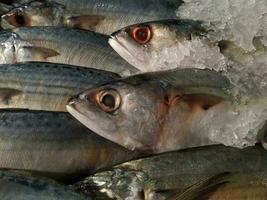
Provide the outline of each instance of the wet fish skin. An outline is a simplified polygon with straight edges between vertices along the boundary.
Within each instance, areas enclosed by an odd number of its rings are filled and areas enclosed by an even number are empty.
[[[94,31],[106,34],[110,34],[115,31],[131,24],[139,23],[147,21],[162,19],[176,19],[177,17],[175,13],[176,10],[183,2],[179,0],[169,0],[165,1],[161,0],[152,1],[152,0],[141,1],[141,2],[132,0],[128,1],[114,0],[110,1],[106,0],[97,1],[93,0],[87,0],[79,1],[79,3],[73,2],[69,0],[50,0],[39,3],[33,2],[11,11],[2,17],[2,26],[6,28],[22,26],[41,26],[50,25],[73,27],[85,29]],[[56,8],[61,7],[60,10]]]
[[[243,49],[239,47],[233,42],[224,40],[218,41],[218,38],[213,36],[213,32],[200,21],[188,20],[160,20],[131,25],[113,33],[109,41],[110,44],[116,52],[131,64],[143,72],[147,72],[165,70],[176,68],[205,68],[214,69],[218,71],[222,70],[226,70],[230,67],[227,65],[234,65],[229,61],[234,61],[242,64],[246,64],[254,59],[259,55],[264,55],[263,51],[258,44],[254,46],[258,49],[254,52],[247,52]]]
[[[1,99],[0,104],[0,108],[3,109],[11,108],[52,111],[66,111],[65,107],[69,99],[74,95],[94,85],[101,84],[104,82],[108,82],[120,77],[117,74],[110,72],[62,64],[34,62],[28,63],[8,64],[0,65],[0,95]]]
[[[141,74],[115,81],[110,84],[104,84],[99,87],[92,88],[82,93],[70,101],[67,107],[68,112],[90,129],[101,136],[106,138],[131,150],[138,149],[142,151],[148,151],[156,153],[186,148],[204,145],[214,144],[207,136],[207,134],[201,133],[201,129],[199,125],[202,119],[208,112],[214,108],[224,109],[224,102],[231,102],[231,98],[227,94],[227,89],[231,89],[231,85],[228,79],[210,70],[187,69],[156,73]],[[99,125],[98,121],[104,122]],[[108,99],[112,102],[111,104]]]
[[[204,180],[221,173],[230,172],[244,174],[250,176],[265,171],[266,161],[266,150],[259,146],[246,148],[247,149],[238,149],[230,147],[226,147],[221,145],[202,147],[166,153],[124,163],[115,167],[111,170],[100,172],[83,180],[75,185],[76,189],[80,191],[91,191],[93,187],[95,191],[117,197],[119,199],[125,199],[123,198],[143,200],[165,199],[176,193],[179,194],[192,185],[197,184],[200,180]],[[152,197],[156,195],[157,199]]]
[[[70,187],[64,186],[59,184],[52,180],[39,177],[26,176],[12,172],[0,171],[0,182],[1,186],[0,191],[0,198],[3,200],[17,199],[18,200],[36,200],[34,199],[44,200],[90,200],[90,197],[86,197],[74,192]]]
[[[4,32],[0,34],[1,46],[1,58],[0,63],[6,64],[29,61],[35,61],[59,63],[81,66],[111,71],[126,76],[137,72],[138,70],[122,59],[108,44],[108,36],[92,32],[79,30],[56,27],[23,27],[12,30],[12,32]]]
[[[4,110],[0,112],[0,141],[1,145],[0,152],[0,168],[8,169],[29,171],[35,174],[39,174],[47,176],[66,182],[71,182],[94,172],[100,169],[103,169],[136,157],[138,153],[129,151],[113,143],[98,136],[71,117],[68,113],[46,112],[18,110]]]
[[[143,72],[147,72],[172,69],[173,68],[180,68],[193,67],[193,61],[182,62],[186,57],[194,53],[194,48],[193,44],[197,42],[206,47],[207,48],[211,48],[212,42],[206,37],[208,32],[202,25],[202,21],[186,20],[162,20],[158,21],[154,21],[131,25],[113,33],[109,41],[110,44],[116,52],[132,65],[138,67],[139,70]],[[166,54],[166,49],[170,56],[164,54]]]

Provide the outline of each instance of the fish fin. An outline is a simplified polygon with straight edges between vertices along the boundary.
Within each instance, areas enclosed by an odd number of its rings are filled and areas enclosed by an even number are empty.
[[[60,53],[52,49],[43,47],[27,46],[23,47],[25,50],[30,52],[33,58],[34,56],[35,60],[42,61],[40,60],[45,60],[50,57],[54,57],[60,55]]]
[[[151,80],[151,79],[156,81],[161,80],[161,83],[165,84],[166,83],[178,89],[184,93],[182,94],[207,94],[221,97],[225,99],[231,99],[231,95],[229,95],[229,91],[233,88],[233,86],[228,78],[221,73],[214,70],[206,69],[186,68],[182,69],[180,68],[178,69],[169,70],[167,71],[155,72],[140,74],[127,78],[127,82],[129,82],[137,85],[137,84],[141,83],[145,80]]]
[[[7,105],[8,105],[9,100],[14,96],[16,96],[22,93],[22,91],[16,89],[8,88],[0,88],[0,98],[3,103]]]
[[[103,20],[105,19],[105,17],[100,15],[80,15],[82,16],[77,16],[68,18],[66,21],[66,25],[72,27],[76,28],[89,30],[91,31],[95,31],[95,27]]]
[[[223,185],[229,183],[228,177],[232,174],[226,172],[214,176],[210,178],[202,180],[195,184],[191,186],[183,192],[178,194],[175,194],[166,200],[208,200],[210,195],[211,195],[219,188]]]
[[[236,62],[243,63],[249,62],[252,58],[253,60],[253,52],[248,52],[243,49],[242,48],[238,46],[234,43],[230,41],[223,40],[218,42],[218,46],[220,50],[221,53],[228,58]]]
[[[207,110],[217,104],[218,104],[224,100],[223,98],[217,96],[204,94],[193,94],[189,95],[183,95],[178,98],[178,100],[180,99],[184,102],[185,102],[191,106],[189,107],[195,108],[195,106],[202,108],[203,110]]]

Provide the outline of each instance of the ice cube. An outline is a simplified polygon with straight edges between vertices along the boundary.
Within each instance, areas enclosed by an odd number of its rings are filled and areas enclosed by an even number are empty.
[[[184,0],[184,4],[178,8],[177,12],[177,16],[181,18],[187,19],[202,20],[207,27],[214,30],[214,36],[219,40],[221,39],[233,41],[237,45],[241,47],[245,50],[249,51],[256,50],[253,44],[253,40],[255,36],[267,36],[266,24],[267,6],[267,0]]]

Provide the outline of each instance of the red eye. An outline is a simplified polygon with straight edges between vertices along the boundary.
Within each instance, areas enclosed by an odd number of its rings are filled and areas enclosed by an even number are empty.
[[[146,44],[151,40],[152,36],[152,32],[150,27],[146,26],[141,26],[139,27],[135,27],[130,30],[130,34],[131,36],[137,43],[142,44]]]

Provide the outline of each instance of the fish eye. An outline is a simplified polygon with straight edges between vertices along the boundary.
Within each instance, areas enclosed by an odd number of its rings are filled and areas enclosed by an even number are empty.
[[[142,44],[146,44],[151,40],[152,36],[152,31],[150,27],[148,26],[137,26],[139,27],[135,27],[130,30],[130,35],[137,43]]]
[[[2,18],[6,20],[9,24],[16,27],[25,26],[27,25],[27,21],[25,17],[21,11],[19,10],[13,12],[2,16]]]
[[[26,22],[25,18],[22,12],[17,12],[15,16],[15,19],[18,25],[21,26],[23,26],[27,23]]]
[[[112,112],[116,111],[120,106],[121,102],[121,98],[119,94],[116,90],[110,89],[112,90],[108,90],[102,91],[98,94],[96,98],[98,104],[102,110],[109,113]]]

